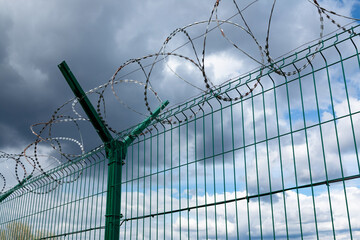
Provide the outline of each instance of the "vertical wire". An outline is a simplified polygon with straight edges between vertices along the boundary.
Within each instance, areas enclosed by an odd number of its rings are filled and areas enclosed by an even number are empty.
[[[140,182],[140,139],[137,145],[138,146],[137,149],[137,171],[137,201],[136,199],[137,205],[136,216],[139,217],[139,206],[140,202],[139,197],[140,188],[139,190]],[[139,239],[139,220],[137,217],[136,222],[136,239]]]
[[[96,174],[97,181],[95,185],[96,187],[95,200],[95,204],[96,208],[94,222],[94,227],[96,227],[101,226],[101,222],[98,226],[97,222],[98,218],[98,213],[102,210],[102,206],[103,205],[99,204],[99,198],[102,198],[102,190],[100,186],[101,186],[101,169],[105,168],[102,166],[104,163],[104,159],[100,159],[99,157],[99,165],[97,169]],[[101,230],[99,229],[100,230],[95,230],[93,239],[96,239],[96,237],[99,233],[99,237],[101,234]],[[101,218],[101,216],[103,215],[99,215],[100,220]],[[100,205],[100,210],[99,208]]]
[[[7,236],[7,230],[6,232],[9,222],[9,220],[13,214],[14,207],[13,209],[12,205],[15,201],[15,199],[11,200],[13,201],[8,200],[7,202],[5,199],[4,204],[1,204],[4,214],[1,215],[4,216],[4,221],[2,222],[2,226],[4,230],[4,235],[6,234]]]
[[[264,119],[265,132],[266,146],[267,160],[268,172],[269,182],[270,200],[271,208],[272,224],[273,236],[274,240],[276,238],[275,231],[274,219],[273,208],[273,196],[272,192],[271,175],[270,167],[269,152],[269,142],[268,138],[267,121],[265,109],[266,106],[265,101],[264,89],[262,88],[263,111]]]
[[[32,238],[33,237],[35,237],[36,232],[36,228],[35,226],[36,224],[34,216],[32,212],[36,207],[35,208],[33,207],[37,205],[37,203],[33,205],[30,205],[31,202],[35,202],[34,196],[33,193],[30,197],[30,194],[27,199],[29,200],[27,201],[29,205],[27,209],[27,219],[29,220],[25,221],[28,223],[30,230]]]
[[[10,208],[14,210],[13,213],[15,210],[17,205],[18,207],[19,203],[18,203],[20,198],[21,197],[17,197],[12,203],[12,208]],[[10,228],[10,233],[14,231],[13,228],[14,230],[14,224],[10,225],[11,223],[15,223],[10,217],[7,225],[7,229],[10,224],[9,230]],[[15,216],[15,213],[14,214]]]
[[[21,238],[24,237],[24,231],[20,231],[24,229],[26,219],[24,219],[25,211],[28,201],[21,201],[20,198],[16,198],[18,199],[18,204],[16,204],[17,208],[19,208],[19,211],[18,209],[17,214],[16,219],[13,219],[14,225],[14,238],[19,237]],[[26,199],[27,199],[27,194],[21,196]]]
[[[26,212],[28,208],[29,201],[20,201],[20,208],[23,210],[20,210],[20,216],[22,217],[20,221],[19,222],[23,224],[21,226],[20,224],[20,229],[18,231],[20,230],[23,237],[24,235],[24,238],[27,234],[25,230],[28,225],[27,222]],[[29,194],[25,194],[27,200],[29,198]]]
[[[65,191],[64,191],[67,196],[66,205],[67,206],[65,211],[63,211],[63,221],[64,219],[66,223],[70,221],[69,214],[71,210],[71,203],[70,198],[71,192],[71,188],[73,184],[71,183],[67,184],[66,183]],[[65,232],[69,232],[69,228],[68,230],[65,224],[64,231]],[[97,212],[97,210],[95,213],[96,216]],[[96,222],[96,217],[95,220]]]
[[[106,192],[105,188],[107,184],[107,182],[105,186],[106,179],[105,181],[105,175],[106,167],[104,166],[107,166],[106,161],[107,161],[105,157],[104,158],[103,162],[104,164],[102,175],[103,179],[102,180],[102,190],[103,196],[105,195],[105,197],[107,193]],[[100,215],[100,226],[103,226],[103,219],[104,221],[103,212],[103,208],[101,207],[100,210],[101,208]],[[106,200],[104,200],[104,197],[103,197],[101,199],[101,206],[107,206],[106,205]],[[105,230],[101,230],[104,232],[105,232]],[[100,230],[100,234],[101,236],[101,232]]]
[[[37,238],[35,237],[38,237],[36,235],[41,231],[36,231],[38,228],[38,222],[40,221],[37,221],[37,212],[39,212],[39,200],[40,199],[36,198],[35,194],[31,194],[30,201],[28,202],[33,202],[29,205],[33,207],[29,209],[31,212],[29,212],[29,217],[30,217],[32,221],[30,222],[30,226],[32,226],[33,233],[33,237]],[[32,211],[31,210],[32,208]]]
[[[359,155],[358,157],[357,143],[355,135],[353,119],[353,115],[351,109],[349,96],[347,84],[345,70],[343,62],[344,61],[341,54],[336,45],[335,46],[335,47],[340,55],[342,72],[344,82],[346,97],[347,101],[347,105],[349,113],[350,121],[351,125],[352,133],[354,144],[357,161],[358,167],[360,170]],[[357,57],[359,57],[358,54]]]
[[[26,231],[25,233],[24,229],[25,231],[26,222],[26,218],[23,218],[24,215],[26,214],[25,209],[27,208],[26,206],[28,203],[28,201],[22,202],[24,201],[20,201],[20,209],[22,209],[18,212],[20,212],[20,216],[22,216],[23,217],[18,221],[19,225],[19,229],[15,229],[18,231],[16,234],[17,235],[19,235],[19,231],[20,231],[20,237],[24,237],[25,238]],[[27,196],[29,195],[24,195]]]
[[[56,222],[55,224],[56,216],[57,204],[56,200],[59,199],[59,191],[55,190],[53,190],[51,196],[52,194],[51,203],[52,201],[51,208],[49,210],[51,214],[50,220],[49,222],[51,225],[50,229],[52,229],[51,235],[57,234],[56,233]],[[51,185],[50,180],[48,184]],[[79,217],[79,212],[78,215]]]
[[[359,155],[356,141],[356,137],[354,135],[355,150],[357,159],[358,167],[359,173],[360,171]],[[360,59],[358,49],[354,42],[353,43],[352,37],[356,36],[355,35],[350,38],[350,39],[352,43],[353,44],[356,51],[356,55],[358,63],[359,68],[360,70]],[[351,112],[350,115],[352,115]]]
[[[77,196],[74,196],[75,182],[72,182],[68,184],[67,189],[68,187],[67,195],[68,193],[67,202],[69,203],[67,209],[64,213],[65,217],[67,223],[69,223],[76,217],[74,216],[73,215],[73,209],[76,209],[73,207],[75,203],[75,197]],[[67,227],[64,228],[65,232],[70,232],[74,229],[73,228],[71,224],[67,224]],[[72,175],[75,173],[69,173],[69,176],[72,177]],[[47,207],[46,208],[42,208],[46,211]],[[47,233],[46,235],[48,235]]]
[[[5,225],[9,216],[11,215],[11,211],[6,210],[6,207],[10,205],[9,202],[3,202],[5,203],[1,205],[2,212],[1,210],[1,216],[3,216],[4,217],[2,221],[0,227],[1,225],[2,230],[0,232],[0,236],[5,238],[7,234],[6,229],[6,225]],[[11,209],[13,208],[9,208],[7,209]],[[4,213],[9,213],[7,214]]]
[[[87,229],[89,229],[91,224],[91,218],[90,220],[90,224],[88,224],[88,218],[89,208],[91,212],[92,211],[92,207],[90,207],[89,203],[92,194],[90,190],[91,188],[91,183],[93,183],[93,181],[89,181],[88,192],[87,201],[87,205],[86,218],[85,216],[86,220],[86,224],[85,225]],[[91,164],[88,169],[89,171],[89,175],[91,176],[91,180],[92,178],[93,180],[92,171],[93,164]],[[89,239],[91,238],[91,232],[90,230],[88,234],[90,235],[88,238]],[[87,231],[86,233],[85,231],[85,239],[86,237]]]
[[[324,164],[324,170],[327,183],[328,181],[328,173],[326,160],[325,153],[325,148],[324,143],[322,126],[321,122],[320,111],[318,100],[317,88],[316,87],[315,77],[314,75],[313,79],[317,108],[317,114],[319,123],[322,152]],[[333,215],[331,199],[330,192],[330,188],[329,184],[326,184],[330,212],[332,229],[333,237],[333,239],[336,239],[335,232]],[[320,49],[320,53],[323,58],[325,62],[325,66],[329,90],[330,99],[332,107],[333,107],[333,101],[331,89],[330,84],[330,79],[328,65],[326,59]],[[314,69],[313,71],[313,76],[314,74]]]
[[[80,222],[80,227],[78,227],[78,230],[83,230],[83,213],[85,210],[84,203],[84,199],[83,194],[85,197],[85,193],[86,183],[82,177],[79,180],[81,181],[81,185],[83,188],[81,186],[80,190],[80,196],[81,196],[79,200],[78,217],[80,216],[80,209],[82,208],[80,220],[78,218],[78,222]],[[79,169],[78,171],[80,171]],[[86,172],[86,169],[85,170]],[[56,190],[55,191],[56,193]],[[82,233],[81,234],[82,236]]]
[[[207,189],[206,172],[206,141],[205,120],[205,115],[204,111],[202,111],[203,115],[202,114],[203,122],[203,130],[202,128],[203,137],[202,142],[203,140],[203,150],[204,168],[204,186],[205,204],[205,215],[206,235],[206,239],[209,239],[208,234],[208,219],[207,214],[208,216],[207,198]]]
[[[276,117],[276,128],[278,139],[278,147],[280,164],[281,176],[281,182],[282,190],[284,190],[285,189],[284,182],[283,163],[281,148],[281,141],[279,123],[279,118],[278,109],[276,87],[275,88],[275,83],[270,74],[268,74],[269,78],[272,80],[273,86],[274,92],[273,90],[274,96],[275,111]],[[282,192],[283,198],[284,215],[286,231],[286,236],[288,240],[289,238],[288,220],[287,217],[286,198],[286,196],[285,191],[282,191]]]
[[[237,174],[236,174],[235,155],[235,147],[234,128],[233,109],[233,101],[231,101],[230,104],[230,111],[231,117],[230,119],[231,123],[231,127],[232,151],[232,155],[233,173],[234,189],[235,199],[237,199],[237,183],[236,178]],[[236,238],[239,239],[240,235],[239,234],[238,212],[238,201],[235,201],[235,212],[236,230],[237,234]]]
[[[79,231],[83,230],[83,219],[82,215],[85,210],[84,203],[84,201],[86,182],[84,184],[84,178],[82,177],[79,178],[77,182],[79,182],[80,188],[80,192],[79,196],[77,200],[78,202],[77,225],[77,231]],[[80,240],[83,234],[84,233],[79,233],[80,236]],[[77,172],[82,171],[78,169]],[[78,234],[74,234],[75,236]],[[55,191],[52,192],[56,192],[56,189]],[[81,211],[81,215],[80,213]]]
[[[19,217],[16,214],[16,210],[18,205],[19,205],[18,201],[19,203],[20,196],[17,196],[16,198],[9,202],[10,208],[11,210],[12,208],[11,215],[8,217],[7,222],[7,226],[5,226],[11,230],[13,227],[13,225],[11,225],[10,224],[14,222],[12,218],[14,218]],[[10,226],[9,228],[9,224]]]
[[[146,138],[147,137],[143,136],[143,141],[144,147],[143,152],[144,150],[143,155],[144,161],[143,166],[144,170],[143,175],[143,208],[143,216],[145,216],[146,212],[145,214],[146,207],[145,202],[146,196],[145,192],[146,186],[146,167]],[[145,218],[143,218],[142,221],[143,225],[142,223],[143,232],[142,237],[145,238]]]
[[[102,160],[97,164],[99,165],[97,169],[98,169],[94,174],[96,180],[97,178],[97,183],[94,182],[93,188],[93,192],[95,195],[94,197],[96,198],[95,200],[95,204],[96,208],[94,222],[94,227],[97,227],[97,223],[96,225],[97,219],[97,213],[99,212],[98,208],[99,204],[98,205],[99,196],[99,192],[95,193],[95,184],[96,186],[97,191],[101,190],[100,187],[100,169],[102,168],[101,165],[103,162],[103,160]],[[98,231],[95,231],[94,236],[94,240],[96,237],[96,232]],[[93,215],[92,213],[91,216]]]
[[[29,225],[28,224],[27,217],[23,217],[22,219],[23,225],[21,227],[24,229],[21,229],[21,233],[22,231],[24,238],[26,235],[30,235],[31,231],[29,234],[26,230],[27,227],[31,229]],[[27,206],[29,202],[29,201],[24,202],[26,203],[21,204],[22,206],[22,210],[23,208],[22,212],[23,212],[22,216],[26,216],[26,211],[28,210],[25,210],[29,208]],[[27,200],[29,197],[29,195],[27,195]]]
[[[18,207],[21,203],[20,197],[17,197],[16,200],[15,204],[13,204],[13,209],[17,209],[15,208]],[[13,224],[12,225],[13,232],[15,232],[16,228],[15,230],[16,221],[15,220],[11,220],[12,223],[15,223]],[[14,214],[16,217],[17,219],[19,216],[19,214],[14,213]]]
[[[156,214],[157,212],[156,219],[156,239],[159,239],[159,214],[158,216],[159,210],[159,132],[157,128],[155,128],[156,130],[156,163],[157,161],[156,170],[157,168],[156,179],[157,192],[156,199]]]
[[[51,215],[49,223],[51,225],[53,225],[47,229],[52,229],[52,233],[49,234],[53,235],[54,231],[55,233],[56,224],[52,223],[54,222],[54,215],[56,215],[56,205],[55,198],[57,201],[58,197],[57,199],[56,195],[58,191],[55,190],[51,192],[52,197],[51,198],[51,207],[48,209]],[[52,187],[50,181],[48,182],[49,186]],[[78,211],[78,215],[79,217],[79,213]]]
[[[332,112],[334,119],[334,124],[336,140],[337,147],[339,159],[340,165],[340,167],[342,167],[341,162],[340,146],[338,134],[336,117],[335,112],[335,108],[333,99],[332,95],[332,91],[330,78],[328,70],[328,67],[327,67],[328,81],[330,96],[331,100],[331,104]],[[333,217],[332,209],[329,210],[331,210],[332,224],[333,225],[334,225],[334,221]],[[320,52],[323,58],[326,63],[326,67],[327,66],[327,62],[326,59],[322,53],[323,52]],[[331,203],[331,196],[330,194],[331,192],[332,191],[328,190],[329,194],[329,200]],[[333,230],[334,238],[336,240],[335,229]],[[329,183],[328,185],[327,185],[329,190],[329,188]],[[334,228],[334,226],[332,227]]]
[[[85,194],[86,182],[83,181],[83,178],[78,179],[81,181],[80,193],[80,197],[81,196],[79,200],[78,198],[79,203],[78,214],[78,223],[80,223],[80,227],[78,227],[78,230],[83,230],[83,214],[85,210],[84,203],[84,198]],[[56,192],[57,192],[57,189],[53,191]],[[83,233],[80,233],[80,237],[82,234]],[[86,167],[85,170],[82,172],[86,171]],[[83,191],[83,194],[81,194],[82,193]],[[80,171],[79,169],[78,171]],[[80,213],[81,211],[81,215]]]
[[[33,194],[32,193],[30,199],[29,203],[31,207],[29,209],[29,218],[31,218],[30,225],[33,233],[33,237],[36,237],[36,234],[40,231],[35,231],[39,228],[38,227],[37,225],[38,221],[36,221],[36,212],[38,212],[39,208],[39,202],[35,195]],[[32,205],[31,203],[32,201]],[[32,208],[32,212],[31,210]]]
[[[88,210],[90,213],[90,222],[88,227],[89,229],[93,229],[92,225],[93,221],[93,217],[92,219],[93,214],[94,198],[95,196],[94,189],[96,176],[95,178],[96,170],[95,166],[96,167],[97,167],[99,163],[95,163],[91,166],[93,169],[93,173],[91,173],[91,179],[93,179],[92,182],[92,186],[91,191],[89,187],[89,198],[91,198],[91,202],[89,203],[88,208],[91,208],[90,212],[89,210]],[[87,239],[91,239],[91,237],[94,232],[95,231],[90,231],[89,234],[89,238]],[[96,205],[95,207],[97,207]]]
[[[81,182],[83,183],[82,185],[84,186],[83,189],[82,199],[80,201],[79,199],[79,204],[83,205],[82,206],[81,219],[80,227],[81,225],[80,230],[83,230],[84,228],[83,222],[84,218],[82,217],[85,215],[83,215],[85,211],[85,207],[86,189],[85,191],[86,187],[86,182],[88,181],[84,181],[84,179],[85,178],[81,177]],[[87,173],[88,168],[85,168],[85,170],[83,172]],[[80,212],[79,214],[78,216],[80,216]],[[86,236],[86,231],[85,234]],[[79,210],[80,211],[80,207]]]
[[[90,212],[90,216],[93,216],[93,214],[94,198],[96,194],[95,193],[95,186],[96,172],[97,172],[95,167],[101,164],[99,163],[95,163],[93,167],[94,167],[94,172],[92,177],[94,180],[92,186],[92,190],[90,191],[91,193],[91,202],[90,206],[91,210]],[[91,217],[90,222],[89,228],[92,229],[93,217],[92,219]],[[89,235],[89,239],[91,239],[92,233],[92,231],[90,231]],[[95,205],[96,207],[97,209],[97,205]],[[96,227],[96,226],[97,225],[93,226]]]
[[[194,124],[194,149],[195,167],[195,176],[196,200],[195,198],[196,204],[196,234],[198,240],[199,238],[199,211],[197,206],[199,206],[198,199],[198,167],[197,169],[198,164],[197,147],[197,116],[195,113]]]
[[[32,195],[28,197],[28,199],[30,198],[29,202],[28,200],[29,206],[27,209],[28,213],[28,217],[29,219],[28,221],[32,231],[32,236],[35,237],[36,237],[37,231],[36,233],[37,225],[37,224],[35,212],[39,211],[38,210],[38,203],[35,198],[34,194],[32,194]],[[36,210],[38,211],[35,211]]]
[[[51,203],[51,201],[49,201],[50,194],[51,193],[44,195],[43,200],[43,210],[41,215],[43,216],[42,224],[41,225],[40,229],[50,229],[48,225],[49,223],[50,222],[46,219],[49,219],[49,207]],[[48,185],[45,184],[40,188],[45,189],[46,192],[47,191]],[[40,187],[38,184],[37,187],[35,190],[35,191],[39,189]],[[48,235],[47,233],[46,235]]]
[[[170,136],[170,162],[171,160],[170,168],[171,186],[171,192],[170,196],[171,204],[171,239],[173,239],[173,126],[171,123]]]
[[[40,229],[48,229],[46,228],[45,228],[47,216],[48,214],[47,208],[48,210],[48,206],[50,203],[48,200],[48,195],[47,195],[43,197],[43,206],[42,204],[43,208],[42,208],[43,210],[41,214],[40,214],[42,217],[42,222],[40,226]],[[36,186],[35,191],[38,190],[38,186]],[[46,189],[47,187],[45,184],[44,188]]]
[[[215,164],[215,141],[214,121],[214,114],[213,107],[207,102],[210,106],[211,110],[210,116],[211,114],[211,123],[212,141],[212,158],[213,180],[214,203],[215,203],[214,207],[215,211],[215,236],[217,240],[218,238],[217,219],[217,206],[216,201],[217,203],[216,194],[216,183]]]
[[[222,165],[223,171],[223,182],[224,194],[224,198],[225,204],[224,202],[225,212],[225,225],[226,235],[226,239],[228,239],[228,235],[227,214],[227,206],[226,199],[227,201],[226,194],[226,187],[225,170],[225,158],[224,154],[225,150],[224,143],[224,138],[223,113],[223,107],[220,101],[219,102],[220,106],[221,106],[220,110],[221,118],[221,130],[222,148],[222,161],[223,167]]]
[[[11,229],[11,226],[9,227],[11,219],[11,217],[14,213],[14,204],[15,204],[17,200],[16,198],[14,199],[13,200],[8,202],[8,204],[9,206],[10,204],[9,209],[11,209],[9,216],[7,216],[7,218],[5,222],[6,223],[6,227],[5,225],[8,234],[6,235],[9,235],[9,233],[8,229]]]
[[[122,173],[123,179],[124,177],[125,187],[125,205],[123,217],[125,219],[129,218],[128,217],[128,191],[129,179],[128,175],[129,167],[129,157],[127,153],[126,155],[126,159],[125,164],[126,164],[125,168],[122,168],[125,173],[125,177]],[[123,233],[124,239],[126,239],[127,231],[128,225],[127,227],[127,223],[125,220],[124,225],[124,229]],[[121,225],[120,228],[121,230]],[[131,236],[131,231],[130,234]],[[123,191],[123,188],[122,189]]]
[[[319,239],[318,229],[317,222],[317,218],[315,201],[314,192],[313,181],[311,167],[311,163],[309,154],[309,150],[308,137],[307,131],[305,111],[303,95],[303,91],[301,81],[302,83],[302,79],[300,75],[300,73],[298,70],[298,76],[300,92],[301,103],[302,113],[304,128],[305,140],[306,148],[306,152],[308,163],[309,173],[311,188],[313,209],[314,219],[316,231],[316,238]],[[312,71],[312,74],[314,74],[314,71]]]
[[[6,202],[8,207],[8,210],[5,210],[6,213],[9,213],[5,215],[4,227],[7,231],[9,224],[9,220],[10,222],[11,217],[13,214],[15,207],[14,209],[13,205],[16,200],[16,199],[11,200],[13,201],[8,201]],[[5,232],[8,233],[8,231]]]
[[[153,146],[152,144],[153,138],[152,133],[150,130],[150,135],[149,139],[150,143],[150,175],[149,173],[150,181],[150,199],[149,210],[149,214],[152,215],[152,176],[153,178],[152,171],[152,153],[153,155],[152,150]],[[149,239],[151,240],[152,234],[152,218],[150,218],[149,221]]]
[[[73,217],[69,219],[71,219],[73,223],[69,227],[69,232],[75,231],[75,228],[74,230],[76,215],[75,215],[77,203],[76,198],[76,194],[72,194],[73,209],[70,214]],[[74,182],[73,186],[72,193],[78,193],[78,182],[76,182],[78,181]],[[74,239],[74,235],[72,235],[71,238]],[[48,209],[48,207],[45,208]]]
[[[164,127],[164,146],[163,150],[164,162],[164,194],[164,205],[163,209],[165,213],[166,209],[166,130]],[[165,226],[166,219],[166,215],[164,215],[163,231],[164,237],[163,239],[165,240],[166,238],[166,224]]]
[[[4,230],[4,236],[7,232],[6,231],[6,229],[8,225],[9,220],[11,217],[13,213],[14,207],[13,209],[12,205],[14,201],[15,200],[9,201],[10,200],[6,201],[5,199],[4,204],[1,204],[2,210],[2,216],[4,216],[3,220],[2,221],[1,225]]]
[[[179,150],[178,148],[179,165],[178,163],[179,179],[179,188],[178,192],[179,196],[178,195],[179,201],[179,209],[181,209],[181,166],[180,168],[181,162],[181,153],[180,155],[181,149],[181,140],[180,121],[178,121],[178,135],[179,133],[178,142],[179,142],[178,144]],[[179,235],[180,238],[179,239],[181,240],[181,228],[182,230],[181,223],[181,215],[182,211],[180,211],[179,214],[179,224],[180,228]]]
[[[8,230],[9,234],[7,235],[11,234],[11,231],[13,227],[11,224],[11,222],[14,222],[10,219],[12,218],[9,216],[6,227],[6,229],[10,229]],[[18,198],[15,198],[14,200],[10,202],[11,208],[14,211],[12,211],[13,213],[16,208],[13,206],[16,206],[16,204],[18,200]]]
[[[5,210],[6,205],[8,205],[7,202],[4,202],[4,203],[0,205],[0,216],[2,216],[2,219],[0,221],[0,226],[1,228],[0,233],[0,237],[6,237],[5,234],[6,234],[5,230],[4,221],[6,221],[6,217]]]
[[[253,94],[251,91],[251,95],[252,113],[252,117],[253,129],[254,145],[255,151],[254,149],[255,157],[256,174],[257,184],[258,202],[259,214],[260,234],[262,240],[263,238],[262,219],[261,208],[261,199],[259,195],[260,195],[260,191],[259,172],[258,162],[257,151],[257,147],[256,130],[255,117],[254,98]]]
[[[247,168],[246,152],[245,131],[244,114],[244,110],[243,101],[242,99],[241,104],[242,123],[242,127],[243,139],[242,137],[243,142],[244,166],[245,176],[246,194],[247,211],[248,225],[248,232],[249,240],[251,239],[251,224],[250,219],[249,200],[248,195],[249,197],[248,187]]]
[[[88,215],[90,208],[89,202],[91,197],[90,189],[92,181],[88,181],[88,188],[86,198],[87,204],[86,202],[86,207],[85,224],[85,229],[89,229],[88,219]],[[91,176],[92,170],[92,164],[90,164],[87,169],[86,171],[90,173],[86,174],[87,175],[89,175],[92,180],[92,174]],[[90,232],[86,231],[85,234],[85,239],[89,239],[91,238],[86,236],[89,234],[91,234]],[[84,201],[85,203],[85,198]]]
[[[31,233],[32,228],[30,224],[28,219],[29,217],[28,210],[29,212],[29,204],[31,200],[30,200],[31,198],[29,194],[25,194],[27,195],[23,195],[26,200],[27,201],[21,201],[20,207],[19,214],[21,217],[21,218],[18,222],[22,223],[23,224],[19,226],[21,227],[20,229],[21,231],[17,230],[23,235],[20,237],[24,237],[31,234],[25,229],[31,230],[30,231]]]
[[[17,229],[16,225],[21,226],[20,224],[22,223],[20,221],[18,222],[14,220],[13,219],[14,224],[14,228],[13,226],[14,232],[15,237],[17,234]],[[14,206],[24,206],[25,203],[20,200],[20,198],[17,198],[17,202],[19,202]],[[17,217],[18,219],[21,215],[20,214],[20,212],[19,210]]]
[[[97,227],[96,223],[97,219],[97,214],[99,210],[98,208],[99,188],[99,175],[101,167],[102,162],[99,158],[98,161],[97,168],[94,169],[94,177],[96,180],[93,185],[93,191],[92,189],[93,196],[91,206],[95,206],[95,209],[94,214],[92,210],[91,212],[91,216],[95,215],[94,219],[92,221],[94,225],[89,226],[95,228]],[[97,234],[98,230],[94,230],[93,239],[95,239]],[[97,191],[94,190],[96,189]]]
[[[6,218],[4,212],[4,208],[5,210],[4,206],[8,205],[7,204],[5,201],[4,203],[0,205],[0,216],[2,216],[2,219],[0,221],[0,229],[1,227],[0,233],[0,237],[5,237],[5,232],[4,221],[5,219],[3,218]]]
[[[189,199],[190,201],[190,197],[189,180],[189,141],[188,130],[189,126],[188,125],[188,121],[186,121],[186,155],[187,177],[187,208],[189,209],[190,206]],[[186,238],[190,239],[190,210],[189,210],[187,212],[187,227],[188,231],[187,235],[188,237]],[[195,159],[196,161],[196,158]]]
[[[48,203],[46,208],[45,209],[46,213],[47,211],[45,223],[46,228],[44,229],[50,229],[48,230],[52,231],[52,227],[51,223],[52,213],[51,209],[52,209],[54,201],[51,200],[54,199],[53,194],[54,196],[54,191],[53,191],[48,194],[47,195],[47,200],[46,202]],[[49,183],[45,183],[45,184],[49,190],[52,187],[48,185],[50,184]],[[75,226],[75,223],[74,224]]]
[[[0,205],[0,216],[2,216],[2,218],[0,220],[0,226],[1,228],[0,233],[0,237],[1,237],[5,236],[6,232],[5,231],[5,223],[7,219],[8,216],[12,214],[11,213],[7,214],[6,213],[6,206],[9,204],[7,203],[9,202],[5,201],[1,204]],[[10,207],[9,209],[11,209]]]
[[[26,237],[26,233],[25,229],[27,225],[26,217],[24,219],[24,216],[26,216],[26,211],[29,208],[28,205],[30,201],[21,201],[19,205],[20,205],[20,216],[22,216],[22,218],[18,221],[14,222],[19,224],[19,227],[20,229],[15,229],[18,231],[16,235],[19,235],[20,232],[20,238],[24,238]],[[29,195],[30,194],[24,194],[25,198],[28,199]],[[24,228],[22,229],[20,228]]]
[[[130,205],[131,209],[130,210],[130,217],[134,217],[133,212],[133,208],[134,190],[134,144],[132,144],[131,147],[131,153],[132,157],[131,164],[131,192],[130,199],[131,197]],[[130,240],[132,237],[133,233],[132,229],[133,221],[130,221]]]
[[[89,182],[87,181],[84,181],[83,188],[84,194],[83,192],[84,197],[82,198],[81,202],[80,202],[82,206],[81,221],[81,225],[80,230],[83,230],[84,229],[84,225],[83,223],[84,219],[83,215],[84,217],[85,207],[85,198],[87,198],[86,193],[86,188],[87,182],[88,182],[89,185]],[[80,170],[84,173],[87,174],[88,168],[87,166],[84,170]],[[83,181],[83,178],[80,180]],[[86,237],[86,233],[85,231],[85,235]]]
[[[298,180],[297,175],[296,162],[294,148],[294,140],[292,124],[291,111],[290,101],[289,92],[288,81],[286,76],[284,76],[285,80],[286,92],[287,101],[288,109],[288,113],[290,128],[291,143],[292,149],[291,147],[292,153],[293,163],[294,167],[295,183],[296,189],[297,203],[299,218],[299,224],[301,237],[303,240],[303,234],[301,216],[301,210],[299,196]]]
[[[339,159],[340,163],[341,173],[343,179],[342,183],[343,183],[344,194],[345,198],[346,210],[347,214],[349,231],[350,235],[350,238],[353,239],[351,223],[350,219],[350,215],[348,205],[347,193],[344,178],[344,173],[341,155],[340,148],[339,146]],[[349,113],[352,129],[352,131],[354,131],[353,124],[353,122],[351,112],[349,99],[346,81],[345,70],[343,65],[343,61],[342,56],[336,45],[336,43],[334,43],[334,47],[335,47],[339,54],[341,66],[342,73],[344,84],[347,101]],[[355,137],[354,132],[353,132],[352,132],[354,137]],[[357,148],[356,144],[355,146],[355,150]]]

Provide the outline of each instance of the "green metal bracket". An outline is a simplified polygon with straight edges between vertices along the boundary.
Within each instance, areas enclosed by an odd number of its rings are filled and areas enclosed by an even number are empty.
[[[114,140],[110,133],[101,119],[97,113],[83,90],[75,77],[68,66],[64,60],[62,63],[58,65],[59,68],[65,78],[67,82],[74,94],[78,99],[80,104],[90,120],[101,139],[104,143],[109,143],[109,142]]]
[[[169,103],[168,101],[163,102],[151,115],[135,128],[132,131],[129,135],[125,137],[123,141],[118,141],[113,138],[91,103],[75,77],[64,60],[62,63],[58,65],[59,68],[76,97],[78,98],[81,105],[101,139],[104,143],[107,156],[109,161],[108,166],[107,203],[106,201],[105,239],[108,240],[119,239],[120,227],[120,222],[122,215],[120,212],[121,190],[121,180],[122,166],[127,152],[127,148],[144,129],[151,124],[151,123],[158,115]]]
[[[136,136],[140,134],[147,126],[149,126],[153,119],[155,119],[161,111],[162,110],[169,104],[169,101],[167,100],[160,105],[151,115],[135,128],[132,130],[131,134],[125,137],[123,141],[126,146],[128,146],[134,141],[135,137]]]
[[[19,183],[9,190],[0,196],[0,203],[6,199],[8,197],[14,192],[25,184],[26,181],[29,180],[32,176],[33,175],[29,175],[29,176],[25,178]]]

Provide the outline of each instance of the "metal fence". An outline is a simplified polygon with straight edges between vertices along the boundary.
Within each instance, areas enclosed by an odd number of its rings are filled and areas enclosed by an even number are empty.
[[[140,135],[128,149],[125,164],[122,168],[121,213],[120,239],[343,239],[360,239],[360,165],[359,161],[360,139],[360,64],[358,49],[360,27],[355,27],[350,31],[335,35],[314,45],[232,82],[227,83],[215,91],[195,98],[162,114],[156,123],[147,128],[145,134]],[[107,177],[107,161],[104,149],[100,148],[83,157],[28,181],[0,204],[0,239],[102,239],[104,235]],[[241,96],[240,101],[222,101],[221,98],[229,98]],[[249,93],[254,84],[259,85]],[[122,133],[124,137],[131,129]],[[295,71],[294,75],[285,73]]]

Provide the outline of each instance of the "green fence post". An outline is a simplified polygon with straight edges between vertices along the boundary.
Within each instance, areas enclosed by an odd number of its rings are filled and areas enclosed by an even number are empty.
[[[105,228],[105,239],[119,239],[120,227],[120,221],[123,215],[120,213],[121,191],[121,183],[122,169],[123,159],[125,159],[126,153],[126,147],[124,143],[115,140],[106,145],[106,150],[108,157],[108,175],[107,192]]]
[[[141,133],[157,116],[169,103],[168,101],[163,102],[161,106],[156,109],[151,115],[135,128],[132,131],[129,135],[125,137],[123,141],[115,140],[110,133],[96,111],[75,77],[64,60],[62,63],[58,65],[59,68],[82,107],[99,136],[105,145],[106,153],[109,162],[108,165],[108,176],[106,209],[105,222],[105,239],[108,240],[119,239],[120,227],[120,221],[123,215],[120,213],[121,191],[121,181],[122,165],[125,163],[124,160],[126,156],[127,148],[135,139],[137,135]]]

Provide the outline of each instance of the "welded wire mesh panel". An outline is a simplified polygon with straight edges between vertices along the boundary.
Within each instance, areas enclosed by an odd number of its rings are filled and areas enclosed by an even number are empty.
[[[0,204],[0,239],[102,239],[104,235],[106,195],[106,169],[105,155],[100,151],[93,153],[89,156],[48,172],[46,176],[42,175],[32,180],[16,191],[8,198]]]
[[[360,141],[360,60],[358,49],[360,40],[355,27],[352,32],[339,34],[321,42],[319,46],[312,46],[221,87],[162,113],[153,125],[148,127],[127,150],[126,162],[122,167],[121,200],[120,204],[122,216],[120,231],[120,239],[360,239],[360,208],[358,202],[360,198],[360,165],[359,161]],[[107,177],[107,163],[104,150],[98,150],[30,180],[0,204],[0,239],[103,239],[104,235]],[[239,101],[222,101],[237,96]],[[250,91],[256,82],[257,86],[254,91]],[[119,136],[126,136],[129,129]],[[295,71],[294,75],[284,74]]]
[[[360,103],[359,88],[360,64],[358,51],[359,37],[354,34],[343,33],[332,37],[321,43],[318,50],[313,46],[236,81],[223,86],[216,92],[193,99],[164,115],[161,122],[148,129],[149,133],[139,137],[137,142],[129,148],[126,163],[123,167],[123,176],[121,209],[124,216],[121,228],[121,239],[316,239],[360,239],[360,209],[358,203],[360,195],[359,169],[360,129]],[[257,81],[260,85],[248,95],[242,95],[241,101],[225,102],[217,98],[230,98],[248,91]],[[295,70],[299,72],[291,76],[283,73]],[[300,72],[299,66],[309,65]],[[314,53],[316,58],[311,61]]]

